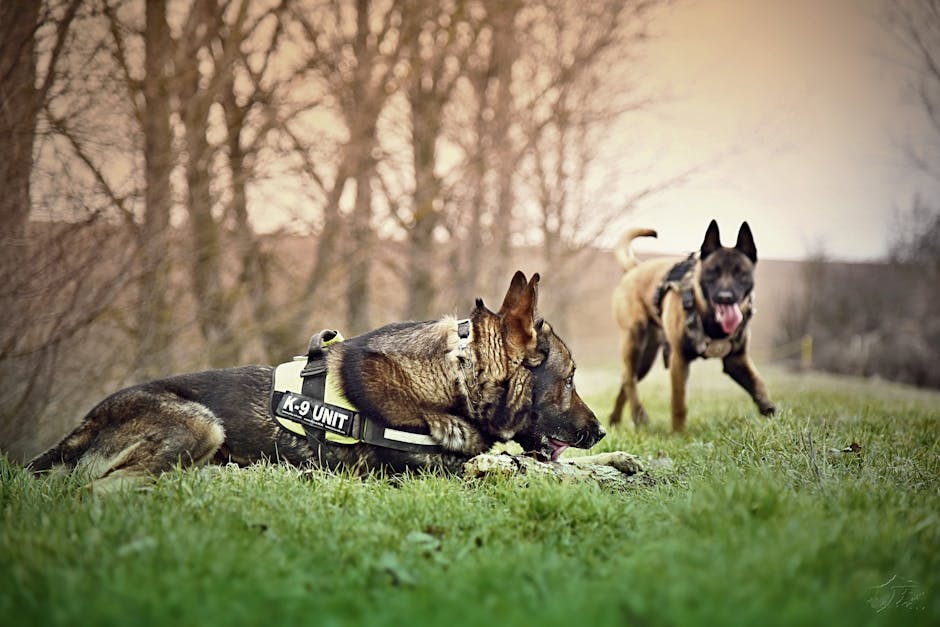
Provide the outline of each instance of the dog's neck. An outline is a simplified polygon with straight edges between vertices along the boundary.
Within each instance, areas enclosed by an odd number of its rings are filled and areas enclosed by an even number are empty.
[[[470,319],[472,331],[461,366],[461,370],[469,415],[475,419],[479,428],[486,431],[486,436],[500,442],[511,440],[525,425],[529,419],[533,405],[533,376],[531,371],[525,367],[521,358],[514,359],[503,349],[496,359],[480,359],[479,352],[484,346],[493,347],[502,345],[498,338],[487,337],[487,333],[493,333],[492,326],[480,323],[477,315],[495,315],[487,312],[474,313]],[[509,407],[516,407],[515,411],[510,414]]]

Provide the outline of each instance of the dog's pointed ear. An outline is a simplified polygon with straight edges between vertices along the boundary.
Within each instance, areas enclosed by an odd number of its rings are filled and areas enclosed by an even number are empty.
[[[499,315],[504,315],[509,311],[515,307],[517,302],[521,299],[527,287],[526,276],[520,271],[516,271],[512,279],[508,290],[505,296],[501,307],[499,311]]]
[[[738,234],[735,248],[749,258],[753,263],[757,263],[757,249],[751,231],[746,221],[741,224]]]
[[[719,228],[717,222],[713,218],[708,227],[700,251],[700,259],[704,259],[710,254],[721,248]]]
[[[503,319],[507,347],[512,357],[526,360],[527,363],[538,358],[537,344],[536,313],[538,294],[538,285],[540,278],[538,273],[534,274],[527,283],[523,272],[517,272],[514,276],[499,314]]]

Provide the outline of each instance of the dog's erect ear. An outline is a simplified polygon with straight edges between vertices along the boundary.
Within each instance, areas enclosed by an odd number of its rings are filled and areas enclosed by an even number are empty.
[[[713,219],[710,223],[707,229],[704,240],[701,247],[700,254],[700,259],[704,260],[708,255],[721,248],[719,228],[717,222]]]
[[[515,307],[517,302],[521,299],[527,287],[526,277],[521,271],[517,271],[512,278],[510,286],[505,296],[501,307],[498,313],[502,316]]]
[[[538,296],[538,285],[540,278],[538,273],[534,274],[527,284],[524,274],[520,271],[516,271],[499,313],[503,320],[508,348],[510,353],[528,361],[537,358],[538,353],[537,349],[536,312]]]
[[[738,233],[737,242],[735,248],[749,258],[753,263],[757,263],[757,249],[751,231],[746,221],[742,223]]]

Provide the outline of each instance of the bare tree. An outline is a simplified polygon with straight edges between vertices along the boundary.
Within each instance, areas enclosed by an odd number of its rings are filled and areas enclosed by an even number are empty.
[[[44,171],[59,150],[68,150],[58,134],[60,120],[52,110],[71,85],[83,83],[83,69],[96,55],[93,47],[74,51],[78,30],[92,19],[80,1],[1,4],[0,11],[0,148],[5,156],[0,162],[0,178],[4,191],[0,204],[0,308],[5,313],[0,330],[0,440],[8,452],[18,458],[35,451],[35,434],[44,432],[30,423],[55,399],[75,393],[77,383],[65,375],[80,362],[71,349],[93,334],[93,328],[123,286],[110,271],[94,272],[90,270],[103,251],[114,251],[100,222],[101,212],[89,203],[89,197],[67,186],[66,181],[76,182],[68,168],[58,163],[54,172]],[[61,175],[57,198],[49,194],[50,181]],[[59,386],[50,386],[47,381],[62,378]]]
[[[906,54],[902,60],[915,106],[922,112],[924,125],[928,132],[909,142],[906,149],[909,161],[933,182],[932,197],[927,189],[915,196],[909,214],[900,220],[891,253],[896,260],[925,264],[940,275],[940,202],[936,195],[940,190],[940,0],[913,0],[902,3],[892,3],[889,8],[889,17],[896,40]]]
[[[82,129],[60,124],[60,131],[69,138],[74,150],[121,215],[124,227],[133,234],[137,261],[129,271],[136,289],[135,322],[126,326],[134,352],[132,370],[146,378],[167,372],[172,362],[171,346],[174,335],[173,297],[170,278],[173,268],[171,251],[170,216],[174,198],[171,177],[175,163],[171,122],[172,45],[165,0],[147,1],[143,16],[119,2],[104,0],[101,6],[111,41],[107,42],[115,72],[114,83],[119,89],[136,131],[134,148],[142,156],[143,176],[138,188],[129,194],[119,194],[107,172],[112,168],[109,156],[86,145],[80,139]],[[143,49],[143,60],[139,62],[134,51],[139,41]],[[134,196],[142,198],[139,208]]]
[[[476,39],[467,59],[462,82],[456,86],[452,100],[450,120],[446,131],[448,141],[459,148],[463,155],[463,162],[447,185],[451,205],[444,216],[451,243],[450,270],[455,303],[469,303],[487,285],[504,281],[505,268],[510,256],[511,221],[516,167],[520,149],[518,139],[511,136],[515,114],[512,98],[512,69],[519,56],[516,19],[523,5],[522,1],[483,1],[478,10],[486,12],[479,25]]]
[[[81,4],[81,0],[68,0],[68,2],[3,2],[0,6],[0,155],[0,180],[5,185],[0,200],[0,268],[6,270],[16,266],[21,261],[26,239],[31,204],[30,183],[38,118],[58,78],[58,66],[72,25]],[[45,70],[40,74],[37,61],[40,41],[44,36],[47,42]],[[4,283],[9,285],[9,277],[3,272]]]
[[[377,2],[370,0],[356,0],[348,3],[325,3],[311,11],[297,13],[312,49],[307,63],[326,87],[346,132],[346,138],[339,149],[339,163],[326,208],[327,215],[319,249],[324,257],[318,257],[310,279],[320,276],[327,261],[326,255],[332,255],[337,231],[345,232],[343,253],[346,269],[346,291],[347,328],[352,332],[363,332],[370,325],[370,277],[375,243],[372,231],[373,191],[379,142],[377,128],[379,118],[392,92],[389,88],[394,85],[405,35],[402,31],[404,4],[399,0]],[[354,193],[353,206],[347,218],[340,215],[339,206],[345,187],[351,180]],[[315,281],[309,280],[307,288],[316,289]]]
[[[0,165],[0,178],[6,187],[0,203],[0,236],[2,243],[4,269],[12,267],[20,255],[16,252],[25,243],[30,204],[29,186],[32,167],[36,120],[41,107],[36,88],[36,32],[40,24],[40,3],[21,3],[5,2],[0,7],[0,25],[2,36],[0,47],[0,99],[0,149],[5,156]]]
[[[407,317],[423,320],[433,314],[437,292],[434,270],[437,266],[434,254],[435,238],[444,210],[443,186],[439,171],[438,143],[443,136],[446,108],[463,73],[480,29],[480,20],[485,14],[477,15],[471,2],[456,0],[451,2],[437,3],[410,2],[407,17],[409,24],[407,50],[411,73],[405,92],[409,109],[411,154],[413,171],[412,208],[408,233],[408,250],[406,291],[408,295]]]
[[[905,56],[901,59],[915,104],[923,114],[929,134],[921,143],[907,146],[908,155],[913,164],[936,181],[940,183],[940,0],[910,0],[905,2],[891,3],[888,10],[888,16],[896,41],[900,44]]]
[[[890,256],[897,265],[908,266],[919,279],[920,289],[912,290],[909,299],[911,318],[909,327],[915,328],[918,339],[926,349],[917,352],[924,356],[920,368],[935,373],[940,362],[940,323],[934,313],[940,305],[940,296],[935,288],[940,280],[940,0],[912,0],[904,3],[892,3],[889,10],[896,39],[907,53],[908,78],[916,106],[922,111],[927,132],[920,137],[918,144],[910,143],[907,151],[911,162],[930,179],[930,186],[914,196],[910,210],[900,216],[890,249]],[[940,385],[940,377],[932,376],[932,385]]]
[[[636,91],[630,79],[630,60],[647,37],[650,14],[665,3],[655,0],[601,0],[575,4],[559,0],[543,0],[523,14],[524,53],[520,79],[525,85],[525,102],[516,107],[524,140],[522,164],[529,211],[537,227],[525,234],[541,246],[543,262],[552,269],[555,280],[568,284],[584,266],[577,259],[636,201],[663,185],[637,191],[626,201],[602,203],[598,198],[612,175],[618,175],[597,161],[610,127],[625,115],[649,104]],[[568,299],[558,302],[552,317],[562,329],[566,323]]]
[[[170,124],[170,78],[171,46],[165,0],[146,1],[145,32],[145,72],[142,86],[144,109],[139,116],[143,127],[145,172],[144,213],[141,226],[137,229],[143,278],[139,282],[137,364],[145,375],[156,375],[167,368],[170,361],[167,350],[172,334],[172,315],[169,297],[170,256],[169,251],[169,231],[172,190],[170,178],[173,166],[172,135]],[[131,78],[127,75],[129,88],[137,85]],[[122,58],[122,67],[127,67],[127,60]],[[119,45],[117,54],[123,54]],[[115,24],[114,32],[119,33]]]
[[[271,273],[274,262],[271,252],[263,247],[250,219],[248,197],[249,185],[259,178],[256,165],[272,134],[283,128],[298,110],[281,102],[279,93],[285,90],[290,81],[272,77],[273,64],[279,53],[284,34],[283,16],[288,3],[282,2],[249,19],[246,11],[239,11],[231,23],[220,26],[221,58],[215,62],[229,64],[229,71],[221,73],[220,103],[224,112],[226,153],[229,172],[230,196],[223,214],[233,221],[239,267],[234,300],[242,296],[248,297],[254,324],[243,336],[256,335],[261,340],[262,356],[271,360],[283,353],[285,339],[279,336]],[[254,63],[248,57],[254,52],[256,56]],[[237,78],[241,86],[236,89]]]

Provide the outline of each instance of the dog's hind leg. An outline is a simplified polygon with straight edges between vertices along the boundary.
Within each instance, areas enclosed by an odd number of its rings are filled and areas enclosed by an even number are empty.
[[[96,492],[112,490],[140,484],[176,467],[184,467],[201,465],[211,459],[224,440],[224,433],[218,424],[202,424],[180,425],[163,431],[158,435],[148,434],[123,450],[117,456],[105,461],[105,467],[98,477],[91,482],[91,489]]]
[[[645,335],[645,342],[642,350],[638,352],[636,364],[636,377],[639,382],[647,375],[653,364],[662,344],[662,336],[658,330],[652,329]]]
[[[776,409],[770,398],[766,386],[746,352],[742,352],[727,356],[723,360],[723,370],[735,381],[749,393],[762,414],[766,416],[774,415]]]
[[[211,459],[224,441],[225,433],[215,415],[202,404],[183,402],[166,404],[155,412],[133,418],[125,422],[110,426],[98,436],[98,442],[80,459],[76,469],[90,478],[92,491],[110,491],[124,486],[138,484],[179,466],[184,467],[203,464]]]
[[[639,399],[637,388],[637,383],[648,371],[652,361],[655,357],[655,350],[650,358],[648,342],[652,339],[644,326],[632,329],[629,334],[624,334],[621,347],[624,366],[620,387],[610,419],[610,424],[615,425],[621,423],[624,404],[629,402],[632,420],[637,427],[648,424],[649,418]]]

